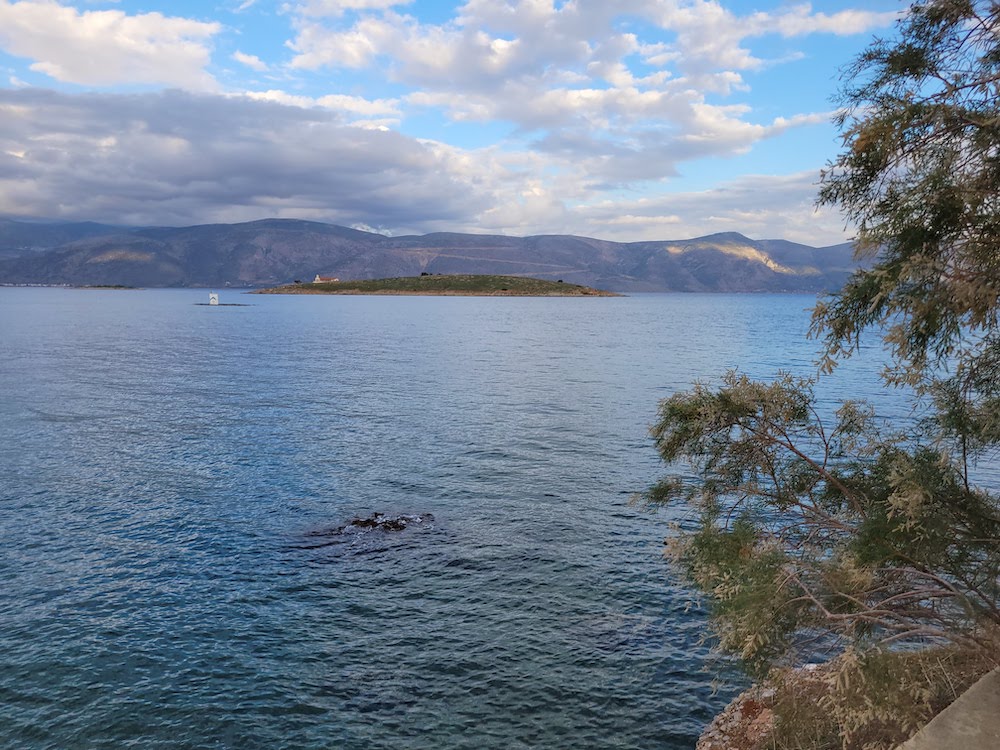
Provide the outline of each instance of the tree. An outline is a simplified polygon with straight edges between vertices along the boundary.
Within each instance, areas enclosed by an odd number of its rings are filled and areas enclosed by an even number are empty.
[[[655,503],[682,499],[700,512],[695,530],[671,541],[671,554],[695,583],[710,595],[721,646],[760,668],[814,654],[822,647],[840,649],[847,645],[952,639],[988,647],[990,640],[985,624],[999,625],[1000,526],[996,498],[967,484],[961,468],[944,452],[905,433],[885,434],[866,405],[846,402],[826,425],[814,406],[811,382],[786,375],[771,383],[760,383],[730,372],[717,390],[702,385],[663,401],[653,432],[661,455],[669,462],[685,459],[695,468],[693,481],[670,476],[649,490],[647,497]]]
[[[844,150],[824,174],[819,202],[839,206],[847,219],[857,227],[856,247],[862,254],[878,254],[879,261],[873,269],[855,274],[837,296],[816,308],[815,330],[824,336],[828,357],[846,354],[864,328],[888,324],[888,336],[902,379],[912,383],[928,369],[956,355],[964,367],[997,360],[998,301],[1000,294],[1000,109],[1000,12],[995,3],[964,0],[932,0],[913,6],[899,24],[899,37],[893,41],[877,40],[850,66],[842,96],[844,107],[837,120],[844,133]]]
[[[841,114],[844,150],[823,174],[819,202],[839,206],[857,230],[857,250],[874,260],[814,309],[813,333],[823,341],[821,369],[830,374],[839,359],[850,355],[867,329],[881,330],[892,354],[887,380],[913,388],[914,397],[928,402],[929,418],[903,432],[878,424],[867,404],[847,402],[834,414],[821,416],[813,400],[813,382],[784,375],[772,383],[760,383],[730,372],[716,389],[701,385],[663,401],[652,433],[661,456],[672,465],[686,460],[694,473],[672,474],[647,492],[650,503],[684,501],[698,512],[694,529],[670,539],[670,555],[708,596],[721,646],[762,667],[800,659],[820,649],[948,640],[986,649],[1000,626],[1000,499],[975,485],[969,472],[977,459],[1000,442],[1000,5],[966,0],[929,0],[911,7],[899,22],[895,38],[875,41],[846,72]]]

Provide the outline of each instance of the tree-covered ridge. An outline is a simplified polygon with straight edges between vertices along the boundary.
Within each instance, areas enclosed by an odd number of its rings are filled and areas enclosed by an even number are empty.
[[[558,296],[562,297],[579,296],[621,296],[614,293],[580,285],[527,277],[481,274],[425,274],[421,276],[297,284],[261,290],[260,293],[290,294],[353,294],[499,296]]]

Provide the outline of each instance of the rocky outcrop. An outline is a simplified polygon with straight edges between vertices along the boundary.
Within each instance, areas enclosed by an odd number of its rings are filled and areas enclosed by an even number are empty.
[[[340,529],[341,533],[349,529],[362,530],[376,530],[386,532],[401,531],[412,525],[424,524],[433,521],[433,516],[429,513],[414,515],[403,515],[389,516],[379,513],[374,513],[366,518],[356,518]]]
[[[306,539],[299,543],[290,546],[294,549],[316,549],[332,547],[353,548],[357,542],[364,544],[363,535],[379,536],[398,533],[415,526],[430,526],[434,519],[431,513],[389,515],[376,512],[365,518],[357,517],[343,525],[312,530],[304,533]]]
[[[696,750],[767,750],[772,747],[772,739],[775,727],[775,700],[777,696],[776,680],[780,681],[781,686],[803,696],[825,692],[829,683],[831,664],[809,664],[797,669],[784,671],[769,680],[754,685],[737,696],[730,703],[709,725],[702,734],[696,746]]]
[[[769,746],[768,742],[773,733],[774,724],[773,700],[775,693],[774,689],[756,685],[740,694],[710,723],[699,739],[695,750],[763,750]]]

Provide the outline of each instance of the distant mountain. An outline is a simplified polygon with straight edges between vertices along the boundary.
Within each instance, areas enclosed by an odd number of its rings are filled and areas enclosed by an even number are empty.
[[[105,235],[119,230],[115,227],[91,222],[54,224],[50,223],[31,223],[0,219],[0,259],[15,257],[48,250],[81,239]]]
[[[0,222],[0,283],[86,284],[146,286],[245,287],[269,286],[298,280],[309,281],[318,273],[352,280],[443,273],[524,275],[620,291],[817,291],[838,288],[854,266],[849,243],[821,249],[780,240],[755,241],[731,232],[687,240],[621,243],[568,235],[519,237],[451,233],[390,237],[317,222],[270,219],[233,225],[220,224],[187,227],[119,228],[96,224],[42,224],[8,221]]]

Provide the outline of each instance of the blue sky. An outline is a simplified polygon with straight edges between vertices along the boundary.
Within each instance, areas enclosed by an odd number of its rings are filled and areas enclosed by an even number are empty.
[[[722,231],[822,245],[843,241],[851,235],[836,211],[814,207],[819,172],[840,145],[831,121],[839,72],[875,35],[889,36],[903,5],[893,0],[799,3],[768,0],[469,0],[465,2],[369,0],[102,1],[0,0],[0,216],[168,225],[242,221],[275,216],[332,222],[396,234],[447,230],[512,234],[571,233],[624,241],[686,238]]]

